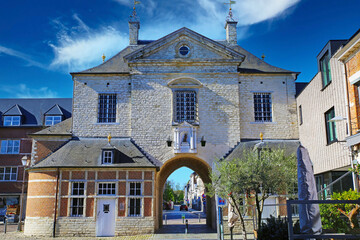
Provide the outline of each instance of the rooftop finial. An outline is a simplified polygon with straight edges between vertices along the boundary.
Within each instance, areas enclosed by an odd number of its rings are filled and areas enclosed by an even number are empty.
[[[228,21],[236,21],[233,19],[232,8],[231,9],[232,4],[235,4],[236,2],[232,0],[229,0],[229,2],[223,4],[228,4],[229,6],[229,14],[226,19]]]
[[[108,137],[108,142],[110,145],[111,139],[112,137],[110,133],[109,132],[107,139]]]
[[[261,57],[264,62],[265,56],[263,53]]]
[[[102,59],[104,63],[106,58],[106,57],[104,53],[103,52]]]
[[[263,141],[263,134],[264,133],[260,132],[260,140]]]
[[[136,13],[136,5],[141,3],[140,1],[134,0],[133,12],[131,16],[130,17],[130,21],[135,21],[135,22],[139,21],[139,20]]]

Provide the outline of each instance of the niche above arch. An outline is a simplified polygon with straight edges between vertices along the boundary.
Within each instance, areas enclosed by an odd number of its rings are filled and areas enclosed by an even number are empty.
[[[203,87],[203,85],[199,80],[192,78],[187,78],[181,77],[183,78],[177,78],[172,80],[168,83],[168,87],[171,88],[199,88]]]

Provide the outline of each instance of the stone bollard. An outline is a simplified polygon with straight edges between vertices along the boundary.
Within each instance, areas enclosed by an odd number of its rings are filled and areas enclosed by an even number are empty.
[[[189,233],[188,232],[188,220],[186,220],[185,230],[185,234]]]
[[[7,231],[7,219],[8,218],[4,217],[4,231],[5,235]]]
[[[165,225],[167,225],[167,215],[165,215]]]
[[[198,221],[200,224],[201,219],[200,221],[200,213],[198,213]]]

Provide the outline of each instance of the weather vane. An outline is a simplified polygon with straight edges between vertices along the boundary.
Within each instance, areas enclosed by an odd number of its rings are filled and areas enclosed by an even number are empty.
[[[227,20],[230,21],[235,21],[233,18],[232,9],[231,5],[236,3],[236,2],[232,0],[228,0],[230,1],[223,4],[228,4],[229,6],[229,15],[227,16]]]
[[[130,17],[131,20],[135,21],[139,21],[139,20],[136,13],[136,5],[141,3],[140,1],[134,0],[133,12],[131,16]]]

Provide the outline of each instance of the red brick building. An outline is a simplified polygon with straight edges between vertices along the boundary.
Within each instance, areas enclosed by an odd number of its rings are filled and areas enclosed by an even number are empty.
[[[0,99],[0,144],[1,148],[0,155],[0,218],[6,215],[9,221],[17,221],[20,210],[21,195],[23,182],[24,167],[22,165],[21,159],[24,158],[35,161],[36,159],[31,158],[32,146],[32,140],[29,136],[29,134],[40,131],[48,126],[58,123],[71,117],[72,99],[61,99]],[[27,189],[25,185],[25,194]]]

